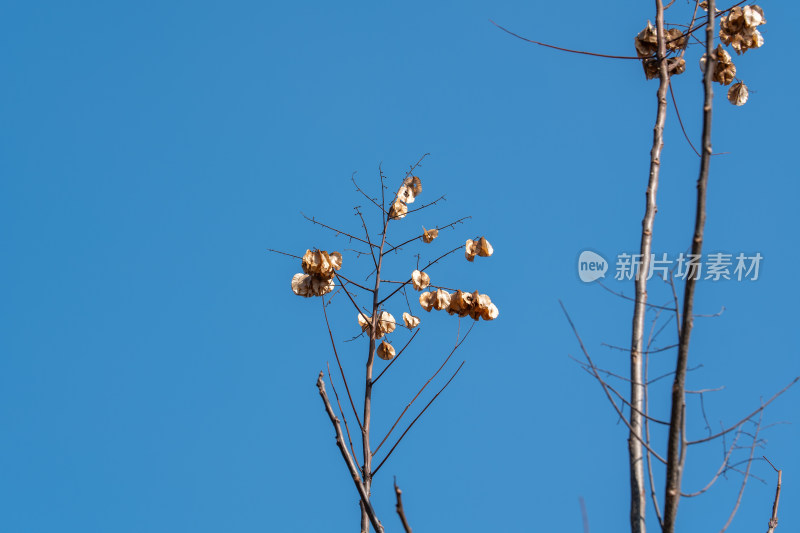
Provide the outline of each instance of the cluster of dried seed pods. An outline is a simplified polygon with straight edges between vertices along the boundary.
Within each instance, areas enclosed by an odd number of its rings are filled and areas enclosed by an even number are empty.
[[[719,35],[720,39],[724,44],[729,45],[735,50],[737,54],[741,54],[752,48],[759,48],[764,44],[764,40],[757,27],[766,23],[763,11],[758,5],[740,7],[738,6],[731,8],[729,14],[721,18]]]
[[[642,63],[645,73],[647,79],[652,79],[659,76],[658,69],[658,60],[654,57],[658,52],[657,29],[648,21],[647,25],[635,38],[635,46],[638,57],[642,58]],[[688,42],[688,39],[679,28],[672,28],[665,32],[666,49],[668,52],[681,50],[685,48]],[[671,57],[666,59],[667,66],[668,70],[671,75],[677,75],[685,72],[685,60],[681,57]]]
[[[432,309],[445,310],[451,315],[457,315],[461,317],[469,316],[475,320],[482,318],[486,320],[494,320],[499,315],[499,311],[488,295],[475,291],[471,293],[458,290],[451,294],[444,289],[422,293],[419,299],[420,304],[427,312]]]
[[[485,237],[479,237],[481,238],[475,241],[468,239],[465,246],[465,256],[468,261],[473,262],[476,255],[482,257],[490,257],[493,253],[493,248]]]
[[[395,199],[391,206],[389,214],[390,218],[395,219],[401,219],[405,217],[408,211],[407,205],[415,201],[416,196],[420,194],[422,190],[420,177],[415,176],[411,176],[404,179],[403,183],[398,191]]]
[[[396,327],[396,322],[393,316],[389,313],[385,311],[381,311],[378,316],[377,334],[375,336],[376,340],[382,338],[385,334],[393,332]],[[366,317],[363,313],[359,313],[357,319],[362,331],[366,332],[370,330],[372,322],[372,317]]]
[[[291,284],[292,291],[297,295],[305,297],[321,296],[331,292],[335,285],[333,278],[336,270],[340,269],[342,265],[342,255],[338,252],[328,252],[321,250],[307,250],[300,262],[304,273],[298,273],[293,276]]]

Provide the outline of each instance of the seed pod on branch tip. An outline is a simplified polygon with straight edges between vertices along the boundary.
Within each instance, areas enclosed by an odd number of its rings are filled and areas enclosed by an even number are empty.
[[[417,195],[421,193],[422,188],[420,179],[415,176],[411,176],[404,179],[403,183],[398,191],[397,196],[398,199],[408,204],[413,203]]]
[[[386,360],[390,360],[395,357],[395,350],[393,346],[389,343],[387,341],[383,341],[379,346],[377,350],[377,354],[381,359]]]
[[[412,281],[412,285],[416,291],[420,291],[426,288],[430,285],[430,278],[428,274],[424,272],[418,270],[414,270],[411,277]]]
[[[499,316],[499,311],[495,304],[492,303],[481,312],[481,318],[488,321],[493,320]]]
[[[422,239],[424,243],[429,243],[433,241],[434,239],[438,237],[438,229],[436,229],[426,230],[423,226],[423,232]]]
[[[408,208],[405,202],[404,202],[398,197],[393,203],[390,209],[389,217],[396,220],[404,218],[408,212]]]
[[[412,330],[417,327],[420,323],[420,319],[414,316],[407,312],[403,312],[403,319],[406,327],[410,330]]]
[[[301,263],[304,272],[311,275],[326,279],[330,279],[334,276],[335,270],[339,270],[342,265],[342,255],[338,252],[333,252],[329,253],[323,250],[308,250],[302,258]]]
[[[635,38],[635,46],[637,54],[640,58],[645,58],[654,55],[657,51],[657,34],[656,29],[648,19],[647,25]]]
[[[741,106],[745,104],[748,100],[749,94],[747,87],[744,83],[740,81],[732,85],[727,93],[727,97],[730,103],[737,106]]]

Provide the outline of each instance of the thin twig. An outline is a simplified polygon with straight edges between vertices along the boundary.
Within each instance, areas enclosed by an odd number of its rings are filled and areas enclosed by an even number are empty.
[[[576,338],[583,353],[589,363],[591,369],[596,372],[596,367],[591,359],[577,330],[563,303],[559,300],[560,305]],[[608,389],[607,384],[601,379],[597,379],[606,394],[607,398],[611,403],[620,418],[625,424],[630,432],[631,426],[627,419],[617,405]],[[644,447],[652,453],[661,463],[666,463],[666,460],[663,458],[654,450],[639,436],[634,435]],[[596,379],[600,375],[595,375]]]
[[[378,376],[372,381],[373,387],[377,383],[380,378],[398,359],[406,348],[411,342],[420,330],[416,329],[411,337],[403,347],[384,369],[384,370],[380,372]]]
[[[781,489],[782,475],[782,470],[777,469],[765,456],[763,456],[765,460],[769,463],[778,474],[775,498],[774,499],[772,510],[772,514],[769,522],[768,527],[767,533],[773,533],[778,524],[778,519],[777,515]]]
[[[402,499],[402,491],[398,486],[396,482],[396,476],[394,479],[394,488],[396,496],[396,511],[400,519],[404,529],[405,533],[412,533],[412,529],[409,524],[406,518],[403,506]]]
[[[397,446],[402,440],[403,438],[427,409],[446,388],[450,383],[454,379],[465,363],[465,361],[463,361],[451,377],[440,390],[439,390],[411,423],[408,427],[401,435],[378,466],[373,472],[373,477],[390,456]]]
[[[706,438],[705,438],[687,442],[690,445],[700,444],[717,438],[734,430],[749,420],[754,416],[762,411],[771,403],[785,392],[797,382],[800,378],[799,376],[793,379],[790,383],[781,390],[772,396],[767,402],[763,403],[760,407],[732,426]]]
[[[336,399],[340,414],[344,423],[349,443],[353,458],[356,463],[356,466],[360,467],[356,458],[356,455],[350,433],[348,424],[341,405],[334,381],[332,379],[330,372],[329,364],[326,362],[327,369],[327,373]]]
[[[461,345],[465,341],[475,325],[473,321],[469,329],[461,340],[457,341],[450,353],[438,369],[426,382],[419,390],[417,394],[410,401],[400,414],[386,435],[373,452],[373,456],[378,452],[382,445],[388,438],[407,411],[428,385],[438,374],[444,367],[452,356]]]
[[[331,328],[328,319],[325,305],[323,300],[323,312],[332,345],[336,360],[340,370],[341,376],[343,380],[350,403],[356,418],[359,425],[359,429],[363,431],[363,427],[357,411],[354,405],[347,381],[340,361],[333,337]]]
[[[360,238],[336,228],[334,228],[318,221],[312,217],[308,217],[306,214],[301,213],[304,218],[309,221],[315,224],[319,225],[336,233],[337,235],[340,234],[352,239],[363,243],[368,245],[372,247],[378,247],[377,245],[373,244],[366,240]]]
[[[492,24],[501,30],[517,38],[530,43],[566,52],[592,56],[616,59],[640,60],[643,59],[636,56],[622,56],[602,54],[584,51],[569,49],[560,47],[537,41],[525,38],[503,27],[491,20],[490,21]]]
[[[732,522],[740,505],[744,490],[750,475],[750,471],[755,448],[758,442],[757,438],[763,416],[763,410],[757,424],[755,434],[753,438],[751,447],[750,448],[750,454],[744,476],[737,498],[735,505],[727,521],[720,531],[720,533],[724,533]]]
[[[377,517],[369,499],[367,490],[360,477],[356,466],[346,447],[338,418],[335,415],[325,390],[322,371],[320,371],[317,382],[317,386],[325,407],[327,413],[335,429],[337,446],[338,446],[354,483],[361,499],[362,507],[365,511],[376,532],[383,533],[384,529]]]

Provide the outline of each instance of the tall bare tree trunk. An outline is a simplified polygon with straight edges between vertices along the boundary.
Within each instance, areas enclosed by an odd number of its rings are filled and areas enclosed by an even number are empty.
[[[646,207],[642,225],[640,249],[640,262],[635,281],[635,299],[630,356],[631,369],[630,374],[631,383],[630,394],[630,432],[628,442],[631,497],[630,513],[631,533],[646,533],[646,498],[644,472],[642,417],[644,410],[643,355],[643,345],[647,296],[647,277],[650,267],[654,221],[657,210],[656,199],[659,180],[661,151],[663,146],[663,135],[667,104],[666,95],[669,84],[669,75],[665,59],[666,51],[663,16],[664,8],[661,0],[656,0],[656,23],[658,47],[657,54],[660,81],[657,93],[657,112],[650,160],[649,179],[646,194]]]
[[[681,494],[681,482],[686,450],[684,414],[685,408],[685,384],[690,338],[693,325],[693,304],[697,273],[688,272],[684,292],[683,313],[676,368],[672,390],[670,425],[668,440],[668,445],[663,533],[673,533]],[[702,253],[702,249],[706,214],[706,192],[712,148],[711,143],[711,134],[713,99],[713,91],[712,84],[716,61],[714,49],[714,26],[715,0],[709,0],[708,7],[709,19],[706,28],[706,55],[704,79],[704,95],[702,144],[700,170],[697,185],[697,197],[695,225],[691,248],[691,254],[698,256]]]

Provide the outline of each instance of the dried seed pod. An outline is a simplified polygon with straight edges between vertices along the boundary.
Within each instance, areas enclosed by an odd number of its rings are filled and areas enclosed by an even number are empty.
[[[677,75],[681,74],[685,71],[686,67],[686,63],[683,57],[676,57],[674,58],[668,58],[667,63],[668,69],[671,75]]]
[[[717,59],[713,80],[723,85],[727,85],[731,83],[735,77],[736,72],[736,68],[732,61],[730,54],[719,45],[718,46],[716,51]]]
[[[329,253],[323,250],[307,250],[302,259],[301,264],[303,271],[309,274],[327,279],[333,278],[335,270],[339,270],[342,265],[342,255],[338,252],[333,252]]]
[[[652,57],[657,51],[657,34],[656,29],[648,19],[647,25],[635,38],[635,46],[637,54],[640,58]]]
[[[436,229],[426,230],[423,226],[423,232],[422,239],[424,243],[429,243],[433,241],[434,239],[438,237],[438,229]]]
[[[451,297],[450,293],[442,289],[437,289],[433,296],[432,301],[432,305],[434,309],[438,310],[447,309],[450,303]]]
[[[424,272],[418,270],[414,270],[411,277],[413,286],[415,290],[420,291],[426,288],[430,285],[430,278],[428,274]]]
[[[484,320],[494,320],[499,315],[499,311],[495,304],[491,303],[487,308],[482,311],[481,316]]]
[[[730,88],[727,94],[727,97],[730,103],[737,106],[741,106],[745,104],[748,100],[749,94],[747,87],[744,83],[740,81],[740,82],[733,84]]]
[[[293,276],[291,284],[292,290],[295,294],[305,297],[321,296],[330,292],[334,289],[335,284],[333,279],[325,279],[317,277],[313,275],[302,273],[298,273]]]
[[[404,179],[403,183],[397,193],[397,198],[406,203],[409,204],[414,202],[416,197],[422,190],[420,178],[412,176]]]
[[[477,255],[483,257],[490,257],[493,253],[493,248],[485,237],[481,237],[477,244]]]
[[[420,323],[420,319],[404,311],[403,315],[403,319],[406,327],[410,330],[412,330],[417,327]]]
[[[456,314],[460,317],[468,316],[473,300],[471,293],[458,290],[451,295],[450,304],[447,310],[450,315]]]
[[[477,254],[477,243],[471,239],[467,239],[465,246],[465,256],[468,261],[472,262]]]
[[[469,315],[475,320],[478,320],[487,308],[492,304],[491,300],[489,296],[485,294],[481,294],[477,291],[472,293],[472,304],[469,311]]]
[[[729,45],[735,50],[737,54],[741,54],[752,48],[760,48],[764,42],[763,37],[756,27],[766,23],[763,11],[758,5],[740,7],[733,7],[727,15],[721,18],[719,35],[720,39],[724,44]]]
[[[683,49],[687,46],[688,41],[688,37],[684,35],[680,29],[676,28],[672,28],[665,32],[666,47],[668,51],[675,51]]]
[[[389,217],[396,220],[404,218],[408,212],[408,208],[405,202],[398,198],[393,203],[390,209]]]
[[[390,360],[395,357],[395,350],[393,346],[389,343],[387,341],[383,341],[379,346],[377,350],[377,354],[381,359],[386,360]]]
[[[375,338],[381,338],[386,334],[394,331],[396,327],[396,322],[393,316],[389,313],[385,311],[381,311],[379,315],[378,330],[378,336]]]
[[[650,59],[643,59],[642,63],[645,74],[647,80],[658,78],[659,76],[658,62],[657,59],[652,58]]]
[[[427,311],[430,312],[433,307],[433,301],[435,296],[435,292],[423,292],[419,298],[419,302],[422,308]]]
[[[363,332],[368,332],[371,326],[371,317],[366,316],[364,313],[358,313],[357,319],[358,323],[361,328]]]

